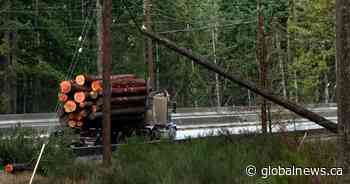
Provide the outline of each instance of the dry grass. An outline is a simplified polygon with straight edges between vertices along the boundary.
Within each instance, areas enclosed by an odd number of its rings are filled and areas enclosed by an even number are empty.
[[[0,184],[28,184],[29,181],[31,176],[31,173],[25,172],[27,173],[12,174],[0,173]],[[74,181],[72,179],[68,178],[59,178],[61,179],[55,178],[44,177],[42,176],[36,175],[34,180],[33,183],[38,184],[43,184],[50,183],[54,184],[58,183],[63,184],[85,184],[87,183],[83,180],[82,179]]]
[[[28,173],[12,174],[0,173],[0,184],[27,184],[29,182],[31,175],[31,173],[26,172]],[[37,175],[34,180],[34,183],[39,182],[45,182],[48,180],[44,177],[40,176]]]

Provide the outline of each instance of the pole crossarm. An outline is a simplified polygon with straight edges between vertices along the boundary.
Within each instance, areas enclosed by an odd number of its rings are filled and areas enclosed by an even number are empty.
[[[288,100],[282,99],[271,90],[258,87],[257,85],[250,81],[246,80],[242,78],[238,75],[225,72],[225,70],[207,59],[199,54],[195,53],[188,49],[183,47],[178,46],[175,42],[173,42],[166,38],[149,31],[144,27],[141,29],[139,29],[142,34],[152,39],[170,49],[184,56],[198,64],[206,68],[235,83],[252,91],[268,100],[269,100],[297,114],[305,118],[310,120],[334,133],[338,132],[337,128],[337,124],[327,119],[322,116],[307,109],[299,105]]]

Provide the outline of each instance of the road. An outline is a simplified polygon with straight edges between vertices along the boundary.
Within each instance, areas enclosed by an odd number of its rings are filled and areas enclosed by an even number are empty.
[[[259,118],[259,112],[253,108],[221,107],[223,108],[196,108],[178,109],[178,113],[171,114],[171,118],[177,125],[178,130],[176,139],[184,139],[188,137],[195,137],[211,135],[216,135],[224,132],[234,134],[261,132],[261,128]],[[8,129],[18,126],[22,127],[39,128],[45,130],[50,128],[53,129],[60,125],[55,113],[44,113],[40,114],[26,114],[4,115],[0,115],[0,129]],[[286,110],[279,108],[273,108],[271,111],[272,123],[271,132],[288,131],[309,130],[313,130],[324,129],[316,124],[298,116]],[[324,106],[310,106],[309,109],[324,116],[332,121],[337,122],[337,109],[335,104]]]

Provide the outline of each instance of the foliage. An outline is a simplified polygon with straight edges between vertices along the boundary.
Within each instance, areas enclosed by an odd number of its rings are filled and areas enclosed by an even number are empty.
[[[47,176],[47,175],[60,177],[58,176],[66,175],[74,169],[72,165],[74,161],[74,157],[72,151],[69,146],[71,142],[72,134],[67,130],[64,136],[57,137],[51,136],[48,141],[42,139],[38,137],[38,132],[30,129],[17,128],[16,130],[11,133],[11,135],[6,135],[6,138],[3,137],[0,141],[0,158],[4,160],[6,164],[7,163],[30,163],[34,165],[43,143],[47,144],[46,148],[41,160],[39,170],[39,174]]]
[[[295,50],[295,62],[290,65],[290,72],[296,71],[298,75],[298,79],[301,89],[299,92],[305,102],[318,102],[324,98],[323,90],[322,89],[330,87],[331,90],[335,86],[335,47],[334,43],[335,39],[335,1],[331,0],[312,0],[307,2],[303,0],[295,0],[291,10],[292,15],[289,19],[288,24],[288,31],[294,38],[291,43]],[[330,81],[325,81],[325,75],[327,75]],[[334,94],[334,90],[330,91]]]
[[[63,0],[57,1],[47,0],[39,1],[38,5],[30,1],[15,0],[0,4],[0,60],[14,75],[6,77],[17,82],[13,90],[17,89],[17,95],[7,94],[11,99],[17,98],[17,112],[35,112],[52,111],[56,105],[55,95],[58,81],[79,73],[97,74],[97,47],[95,2],[91,1],[86,2]],[[262,0],[262,10],[265,22],[264,26],[267,38],[271,40],[268,44],[269,50],[269,76],[272,90],[280,93],[281,69],[277,63],[282,58],[289,98],[298,93],[302,101],[312,103],[319,102],[325,98],[324,90],[328,85],[331,90],[335,86],[334,31],[334,0],[282,0]],[[234,1],[212,0],[208,1],[192,0],[165,0],[153,2],[152,10],[153,30],[183,46],[214,60],[213,43],[215,41],[217,63],[228,71],[239,74],[243,77],[254,82],[259,82],[259,72],[256,57],[257,4],[255,0]],[[215,85],[214,74],[167,49],[160,45],[156,45],[154,53],[157,66],[157,76],[160,88],[167,89],[179,106],[215,106]],[[113,54],[113,73],[134,73],[140,76],[147,77],[145,53],[145,38],[136,30],[122,1],[114,1],[112,30]],[[223,79],[219,79],[221,104],[230,105],[248,105],[248,91]],[[140,25],[143,20],[143,0],[129,1],[128,5]],[[8,36],[11,32],[17,34],[15,44],[11,44]],[[17,64],[10,64],[4,61],[9,60],[9,55],[15,56]],[[276,48],[277,43],[281,41],[281,49]],[[295,86],[294,80],[298,81],[298,90]],[[334,96],[334,91],[330,90],[331,96]],[[10,45],[17,46],[10,49]],[[77,51],[82,47],[82,52]],[[298,74],[296,80],[294,74]]]
[[[261,174],[250,178],[245,173],[245,168],[251,164],[255,166],[259,169],[263,167],[273,166],[289,167],[293,166],[302,167],[318,167],[333,166],[336,157],[335,146],[334,142],[327,142],[317,141],[305,144],[298,150],[296,146],[291,146],[290,141],[294,137],[264,136],[259,135],[239,136],[224,135],[220,137],[213,137],[196,140],[191,140],[181,144],[166,143],[166,142],[154,144],[131,144],[120,146],[113,158],[113,164],[111,168],[107,169],[103,167],[98,163],[92,161],[88,162],[72,162],[68,167],[63,165],[56,165],[66,169],[63,175],[50,175],[48,181],[39,182],[43,184],[50,183],[55,184],[70,181],[69,183],[103,184],[119,182],[120,183],[273,183],[311,183],[321,179],[322,183],[335,183],[335,178],[329,177],[284,176],[273,176],[263,179]]]
[[[8,99],[2,94],[0,94],[0,114],[5,113],[7,109],[7,101]]]

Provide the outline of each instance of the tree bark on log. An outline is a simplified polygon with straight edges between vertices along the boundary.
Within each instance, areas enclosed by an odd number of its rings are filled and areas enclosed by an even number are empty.
[[[255,84],[240,77],[239,75],[226,72],[224,69],[214,64],[210,61],[204,57],[191,51],[191,50],[178,46],[173,42],[169,40],[154,33],[150,32],[145,29],[139,29],[143,35],[151,38],[159,43],[176,52],[192,60],[196,63],[206,68],[211,71],[218,73],[221,76],[241,86],[246,88],[267,99],[285,108],[290,110],[295,113],[316,123],[332,132],[336,133],[338,132],[337,128],[337,124],[303,107],[285,99],[280,98],[279,96],[275,95],[273,91],[268,89],[264,89],[259,87]],[[187,61],[186,59],[182,61]]]
[[[145,87],[130,87],[128,88],[113,88],[111,89],[112,95],[113,96],[127,96],[129,95],[140,94],[140,95],[148,93],[147,92],[147,88]]]
[[[133,114],[132,115],[139,113],[140,114],[146,112],[145,107],[136,107],[132,108],[128,108],[120,109],[116,109],[111,111],[112,116],[121,115]],[[102,112],[99,112],[95,113],[95,118],[98,118],[103,116]]]
[[[114,105],[118,105],[134,103],[140,102],[141,103],[145,103],[146,100],[146,96],[126,96],[124,97],[120,97],[112,98],[111,100],[111,104]]]

